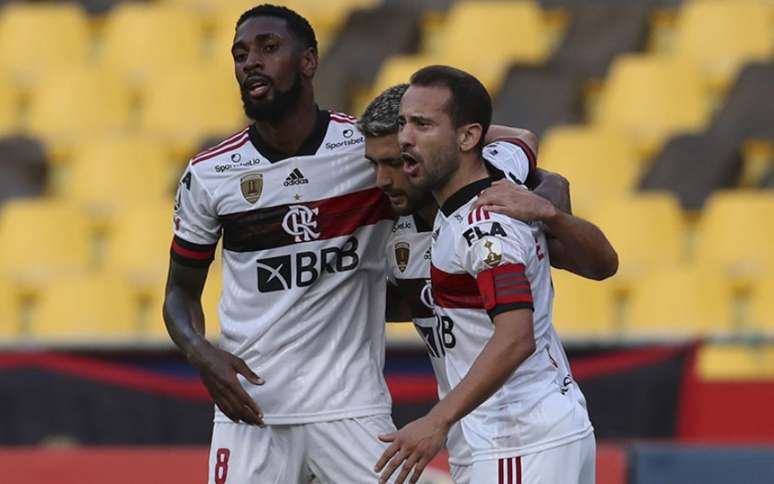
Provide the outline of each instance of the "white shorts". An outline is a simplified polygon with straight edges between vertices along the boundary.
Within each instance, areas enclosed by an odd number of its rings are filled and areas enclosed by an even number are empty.
[[[449,464],[450,472],[452,478],[453,484],[471,484],[471,475],[472,465],[461,465]]]
[[[474,462],[471,471],[471,482],[480,484],[595,484],[596,445],[593,433],[580,440],[561,446],[528,455]]]
[[[316,483],[325,484],[373,484],[378,482],[378,474],[373,471],[374,466],[388,445],[377,439],[378,435],[394,432],[395,427],[389,415],[382,415],[306,424],[266,426],[262,428],[252,425],[215,421],[209,459],[208,484],[307,484],[314,478]]]

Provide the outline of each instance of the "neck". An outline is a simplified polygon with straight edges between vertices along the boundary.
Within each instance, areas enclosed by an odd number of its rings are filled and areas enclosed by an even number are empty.
[[[432,191],[437,202],[438,206],[442,206],[449,197],[465,186],[476,181],[489,177],[489,174],[486,169],[481,158],[477,154],[462,159],[458,168],[445,184]]]
[[[317,109],[311,92],[304,91],[296,106],[278,121],[255,121],[256,129],[261,138],[273,148],[282,153],[289,154],[297,153],[303,143],[307,139],[314,129],[317,117]]]
[[[415,214],[432,227],[438,210],[439,206],[432,197],[428,197],[430,198],[422,205],[416,209]]]

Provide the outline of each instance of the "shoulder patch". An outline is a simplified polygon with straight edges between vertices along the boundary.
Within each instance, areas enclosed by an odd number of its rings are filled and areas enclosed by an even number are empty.
[[[477,243],[477,255],[484,264],[491,268],[497,267],[501,263],[503,252],[502,245],[499,239],[493,236],[486,236]]]

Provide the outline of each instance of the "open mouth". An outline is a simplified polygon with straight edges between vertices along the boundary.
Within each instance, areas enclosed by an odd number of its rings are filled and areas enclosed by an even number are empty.
[[[404,163],[403,167],[403,171],[409,176],[415,176],[419,167],[419,163],[413,155],[408,152],[402,152],[401,155]]]
[[[259,98],[264,96],[268,93],[270,86],[270,82],[267,78],[263,77],[259,77],[255,77],[249,78],[245,81],[245,86],[247,90],[251,97],[255,98]]]

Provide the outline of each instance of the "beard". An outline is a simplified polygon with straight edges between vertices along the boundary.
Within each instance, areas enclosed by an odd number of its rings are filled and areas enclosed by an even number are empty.
[[[430,158],[421,162],[421,167],[422,175],[414,179],[409,180],[413,187],[423,192],[428,192],[441,188],[451,179],[454,173],[459,167],[459,154],[454,145],[451,144],[443,149],[434,150]]]
[[[274,93],[274,98],[270,100],[265,100],[255,101],[251,98],[247,89],[242,86],[240,90],[244,111],[247,117],[255,121],[259,121],[276,122],[288,115],[297,104],[301,95],[302,82],[300,73],[296,73],[293,83],[285,92],[275,88]]]

